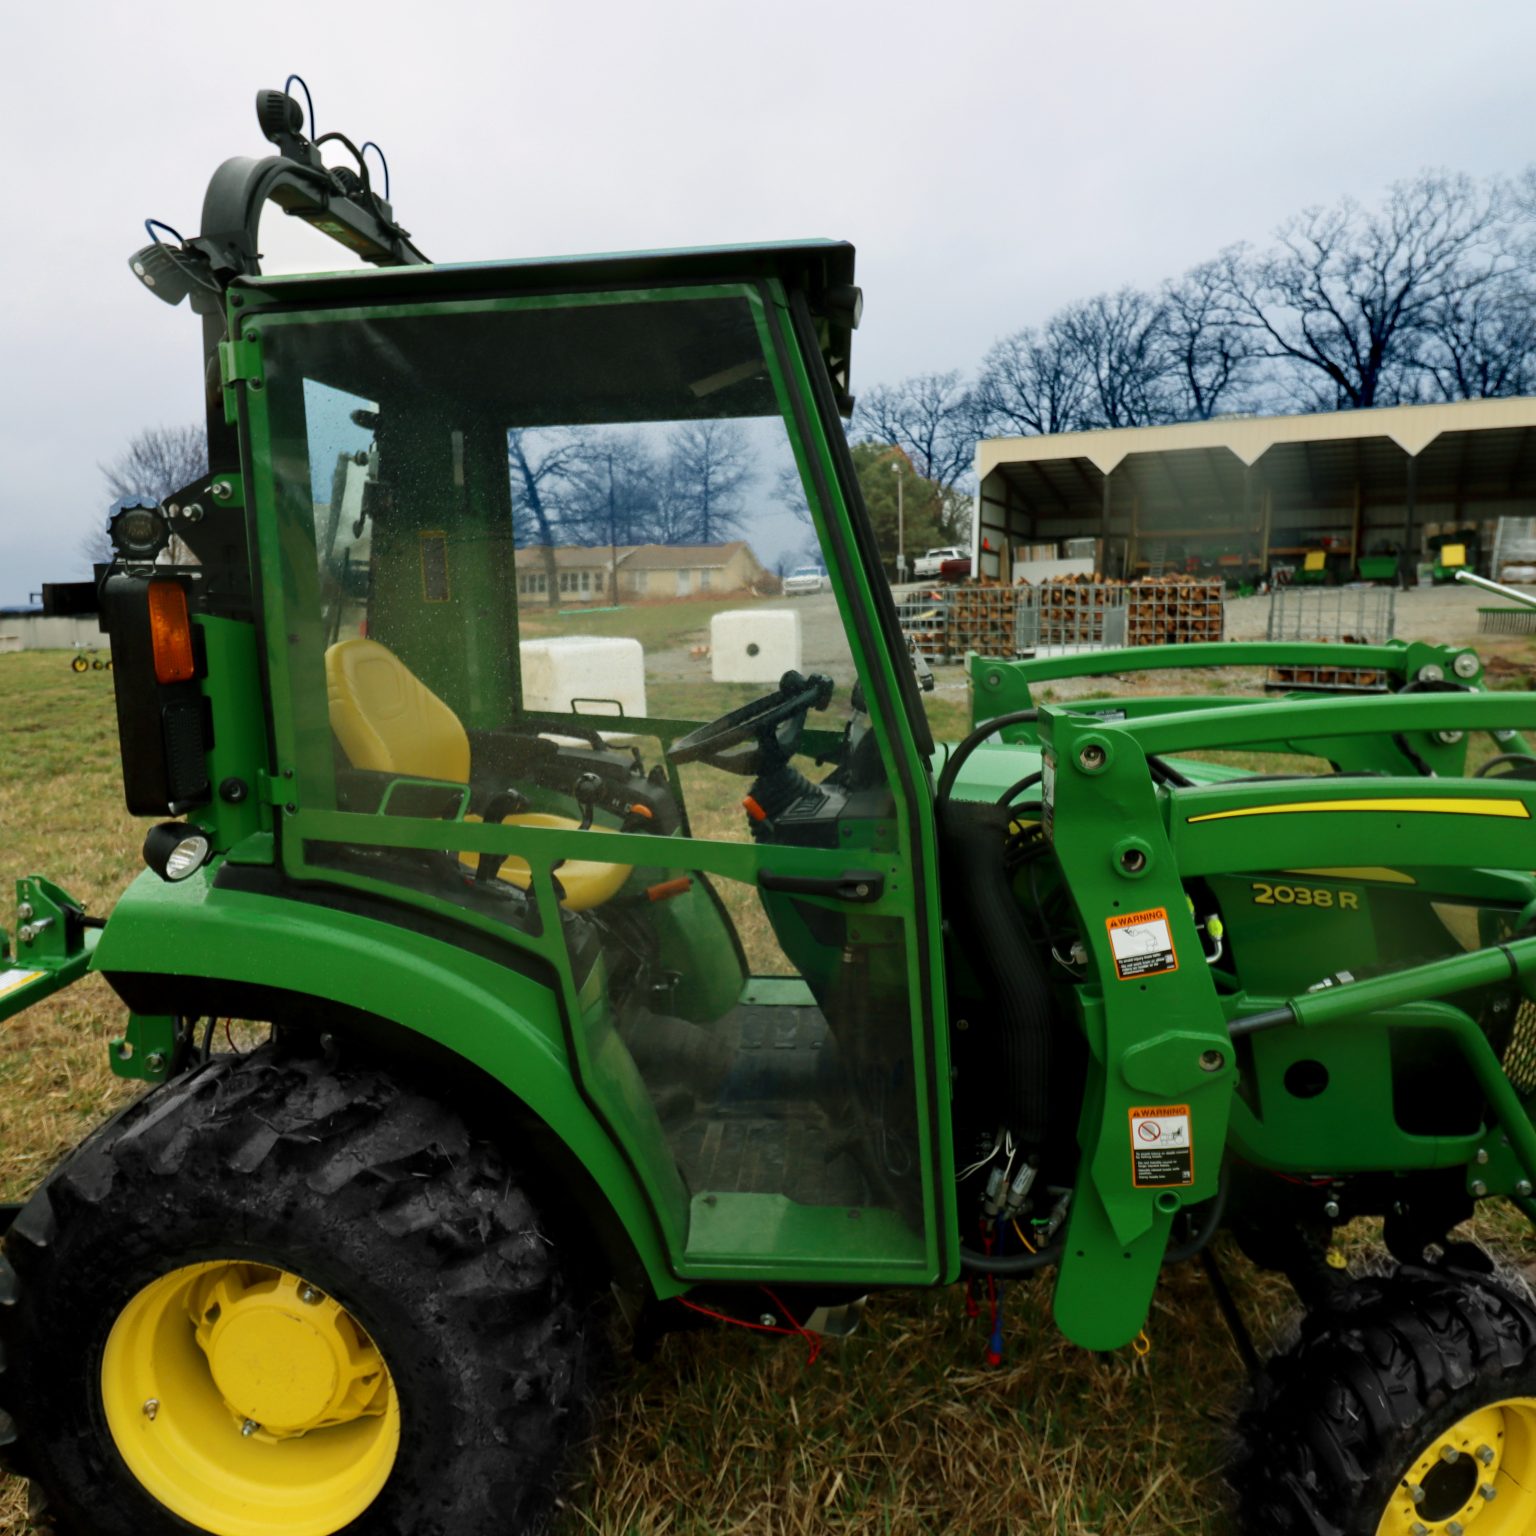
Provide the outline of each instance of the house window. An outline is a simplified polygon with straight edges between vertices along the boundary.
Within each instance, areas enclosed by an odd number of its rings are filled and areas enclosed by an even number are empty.
[[[638,594],[645,594],[647,590],[647,572],[640,570],[634,573],[634,591]]]
[[[597,593],[602,593],[604,589],[604,573],[600,570],[594,574],[594,588]]]
[[[589,593],[591,589],[591,573],[585,570],[580,573],[580,585],[582,593]]]
[[[570,574],[562,571],[559,575],[559,590],[562,592],[569,592],[569,587]]]
[[[700,591],[707,591],[711,589],[712,573],[709,569],[701,569],[699,573],[699,587]]]

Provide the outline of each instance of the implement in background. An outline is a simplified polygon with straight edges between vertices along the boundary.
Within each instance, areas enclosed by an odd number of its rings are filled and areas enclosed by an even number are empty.
[[[1273,589],[1266,638],[1272,641],[1335,641],[1345,644],[1384,644],[1393,637],[1396,591],[1392,588],[1360,585],[1333,588],[1281,586]],[[1350,667],[1283,666],[1272,668],[1265,687],[1274,691],[1300,687],[1339,692],[1380,692],[1386,688],[1386,675],[1377,669]]]

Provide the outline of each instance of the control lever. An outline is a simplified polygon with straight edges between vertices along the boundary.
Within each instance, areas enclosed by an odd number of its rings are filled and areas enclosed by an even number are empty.
[[[578,776],[572,787],[572,793],[583,812],[579,830],[591,830],[596,802],[603,792],[604,786],[602,778],[594,772],[588,771]]]
[[[486,805],[483,814],[483,820],[489,825],[499,825],[510,815],[522,814],[529,809],[528,798],[515,788],[508,788],[496,793]],[[496,878],[507,855],[501,854],[484,853],[479,856],[476,868],[475,881],[481,883],[488,883]]]

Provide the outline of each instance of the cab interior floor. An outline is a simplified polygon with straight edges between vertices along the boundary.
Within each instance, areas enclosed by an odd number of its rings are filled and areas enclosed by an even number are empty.
[[[644,1076],[673,1151],[690,1189],[696,1192],[776,1193],[802,1204],[856,1206],[870,1204],[871,1190],[856,1155],[856,1139],[848,1122],[836,1123],[826,1106],[839,1102],[841,1073],[827,1022],[817,1007],[743,1003],[711,1026],[699,1026],[652,1013],[641,1013],[623,1033]]]

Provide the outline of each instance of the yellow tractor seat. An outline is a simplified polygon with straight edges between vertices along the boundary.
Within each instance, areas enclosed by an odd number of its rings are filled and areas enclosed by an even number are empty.
[[[554,873],[565,894],[560,904],[568,910],[582,911],[604,904],[619,890],[632,872],[632,866],[585,859],[567,859]],[[570,829],[580,827],[577,819],[542,812],[522,812],[503,817],[502,825]],[[532,883],[529,863],[520,856],[510,854],[499,869],[499,878],[525,890]],[[479,855],[471,853],[460,853],[461,862],[473,869],[477,864]],[[593,825],[592,831],[609,832],[614,829]],[[479,821],[480,817],[470,814],[465,821]]]
[[[386,646],[365,638],[349,638],[331,645],[324,656],[331,727],[352,767],[364,770],[468,784],[470,776],[470,742],[455,712],[427,687]],[[556,875],[566,894],[561,905],[576,912],[607,902],[628,879],[632,866],[576,858],[561,865]],[[503,817],[503,824],[577,829],[577,819],[539,812],[524,812]],[[511,855],[502,864],[499,877],[525,890],[532,876],[526,859]],[[460,854],[461,860],[473,868],[479,855]]]

